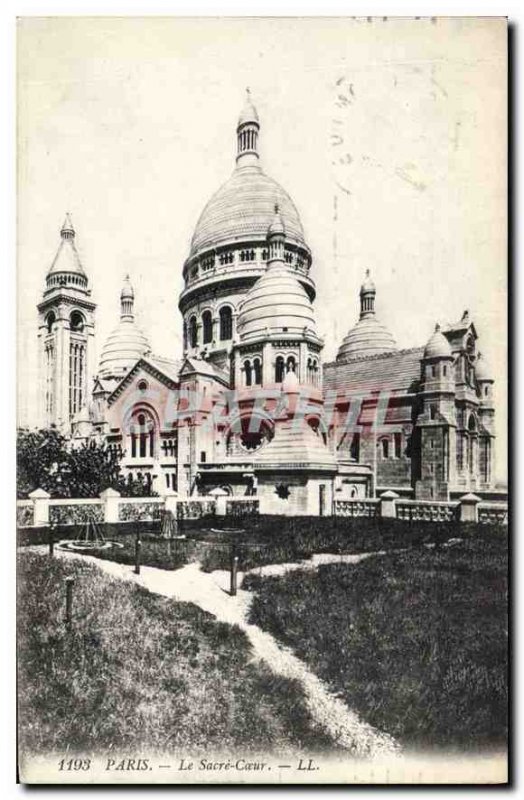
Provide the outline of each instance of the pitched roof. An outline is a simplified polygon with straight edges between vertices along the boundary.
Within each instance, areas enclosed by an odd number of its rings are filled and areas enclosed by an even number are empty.
[[[82,266],[78,252],[75,243],[74,238],[64,238],[62,237],[55,257],[47,274],[49,275],[63,272],[72,273],[76,273],[86,277],[86,274]]]
[[[305,419],[290,419],[283,422],[277,422],[273,439],[256,453],[254,460],[254,467],[260,469],[268,468],[299,469],[310,469],[314,467],[325,469],[336,470],[336,461],[334,456],[322,440],[319,435],[315,433]]]
[[[406,393],[415,391],[421,378],[421,361],[424,351],[424,347],[419,347],[374,355],[359,359],[352,359],[345,362],[340,361],[324,364],[324,390],[336,391],[339,396],[364,394],[381,391],[394,391]]]
[[[147,354],[136,361],[114,388],[107,401],[110,405],[122,392],[141,369],[167,384],[170,388],[174,388],[179,382],[178,375],[180,371],[180,362],[173,360]]]
[[[188,356],[186,357],[180,370],[180,374],[190,374],[195,373],[211,377],[218,380],[222,383],[229,385],[230,381],[228,375],[217,367],[212,362],[202,359]]]
[[[146,354],[142,360],[148,363],[173,381],[178,383],[180,370],[182,365],[182,361],[174,359],[170,359],[152,354]]]

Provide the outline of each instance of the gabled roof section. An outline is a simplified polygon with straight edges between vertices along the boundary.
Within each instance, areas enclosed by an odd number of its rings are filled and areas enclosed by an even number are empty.
[[[147,373],[170,389],[178,388],[179,382],[178,383],[179,366],[180,362],[151,355],[147,355],[139,359],[120,382],[116,386],[111,394],[108,398],[108,404],[111,405],[132,382],[141,370]]]
[[[226,373],[221,370],[211,362],[203,359],[192,357],[186,357],[180,370],[180,377],[183,377],[195,374],[212,378],[229,387],[230,383],[229,379]]]
[[[463,334],[470,329],[475,339],[479,338],[478,337],[474,324],[471,319],[468,310],[465,310],[460,320],[457,322],[444,326],[442,333],[449,339],[453,339],[458,335]]]
[[[424,347],[419,347],[374,355],[359,359],[352,359],[345,362],[341,361],[324,364],[323,381],[324,389],[336,393],[341,397],[365,394],[382,391],[394,391],[408,394],[417,391],[421,378],[421,362],[424,352]]]
[[[95,394],[101,392],[107,392],[111,391],[112,386],[114,385],[112,381],[107,380],[97,375],[94,380],[94,384],[92,394]]]

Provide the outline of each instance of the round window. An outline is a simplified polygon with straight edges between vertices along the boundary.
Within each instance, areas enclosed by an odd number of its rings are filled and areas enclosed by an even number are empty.
[[[146,380],[142,379],[137,383],[137,387],[141,392],[145,392],[148,388],[148,384]]]

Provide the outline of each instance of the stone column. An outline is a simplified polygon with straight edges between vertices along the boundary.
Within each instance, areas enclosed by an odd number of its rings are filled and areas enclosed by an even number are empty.
[[[274,376],[273,372],[274,368],[272,362],[272,348],[270,343],[266,342],[263,346],[262,363],[262,385],[267,386],[274,383]]]
[[[29,494],[29,498],[33,501],[34,509],[34,527],[49,525],[49,506],[50,494],[40,488],[38,488]]]
[[[301,342],[299,348],[299,355],[298,374],[297,376],[301,384],[305,384],[307,381],[307,367],[308,351],[306,342]]]

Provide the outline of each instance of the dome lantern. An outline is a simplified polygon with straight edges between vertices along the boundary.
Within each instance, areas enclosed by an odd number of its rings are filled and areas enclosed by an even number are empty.
[[[269,253],[268,262],[268,268],[277,263],[284,262],[285,226],[280,212],[278,203],[275,203],[274,210],[274,217],[268,229],[267,237]]]
[[[75,235],[75,230],[74,230],[70,215],[69,213],[66,213],[66,216],[60,232],[61,238],[64,239],[74,239]]]
[[[134,314],[133,310],[134,302],[134,291],[127,273],[121,293],[121,319],[134,319]]]
[[[259,158],[258,151],[258,135],[260,127],[257,111],[252,101],[249,88],[247,88],[245,103],[240,115],[237,127],[237,155],[236,160],[239,167],[256,164]]]
[[[360,320],[370,316],[374,316],[375,312],[375,307],[374,309],[375,302],[376,290],[375,285],[370,276],[370,270],[366,269],[365,278],[360,290]]]

